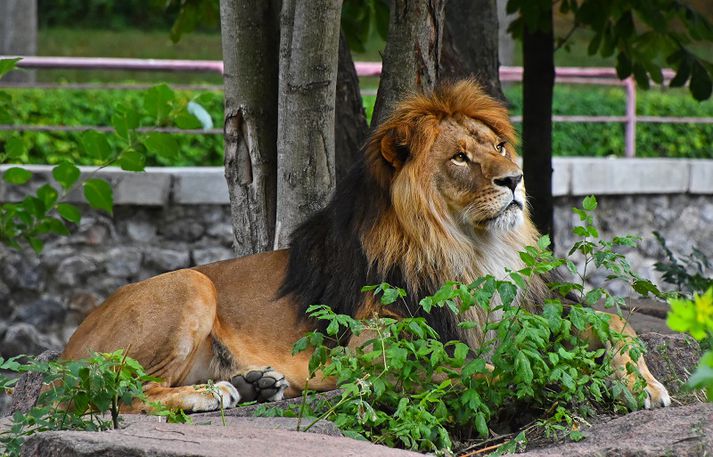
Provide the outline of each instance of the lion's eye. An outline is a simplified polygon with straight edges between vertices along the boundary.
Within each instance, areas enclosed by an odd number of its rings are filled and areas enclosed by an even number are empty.
[[[506,155],[507,151],[505,147],[506,143],[505,141],[501,142],[496,145],[496,150],[497,150],[499,154],[504,155],[502,156]]]
[[[466,154],[462,152],[459,152],[450,159],[459,164],[463,164],[467,162],[468,158]]]

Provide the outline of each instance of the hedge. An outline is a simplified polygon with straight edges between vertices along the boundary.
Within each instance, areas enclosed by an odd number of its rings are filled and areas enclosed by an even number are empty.
[[[134,91],[104,90],[73,90],[5,89],[11,99],[0,108],[0,123],[51,125],[108,125],[113,107],[119,104],[141,105],[142,94]],[[637,127],[637,156],[654,157],[713,158],[713,124],[651,124],[639,123]],[[568,156],[622,156],[624,149],[624,123],[555,123],[553,141],[555,155]],[[625,108],[625,93],[622,87],[560,86],[555,91],[554,113],[575,115],[623,115]],[[697,103],[683,90],[638,91],[637,112],[642,115],[657,115],[713,117],[713,101]],[[68,157],[81,164],[92,164],[90,159],[84,157],[78,147],[77,134],[24,132],[22,136],[30,152],[24,163],[56,163]],[[223,138],[218,135],[181,135],[176,136],[180,147],[175,159],[168,163],[160,157],[148,157],[147,165],[178,166],[203,165],[222,165]],[[222,125],[222,92],[205,92],[200,95],[200,102],[210,113],[216,126]],[[519,85],[511,85],[504,90],[510,101],[513,114],[521,114],[522,101]],[[0,132],[0,150],[4,141],[17,132]],[[373,97],[365,97],[365,105],[370,112],[373,105]],[[178,92],[186,97],[194,97],[196,93]]]

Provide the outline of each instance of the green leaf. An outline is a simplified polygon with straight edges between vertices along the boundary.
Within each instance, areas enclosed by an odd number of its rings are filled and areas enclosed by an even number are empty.
[[[52,175],[54,178],[65,190],[71,188],[76,182],[80,176],[80,171],[78,167],[70,163],[65,162],[55,166],[52,170]]]
[[[37,190],[36,194],[39,199],[43,202],[45,208],[51,208],[57,200],[58,196],[56,189],[48,184],[44,184]]]
[[[108,182],[102,179],[90,179],[83,183],[84,196],[92,208],[104,211],[112,215],[113,199],[113,193],[111,187]]]
[[[477,412],[475,419],[475,425],[477,430],[481,437],[486,437],[489,435],[489,431],[487,425],[484,414],[481,412]]]
[[[166,117],[171,112],[171,103],[175,98],[175,94],[169,86],[165,84],[161,84],[148,89],[144,96],[144,107],[148,113],[160,121]]]
[[[20,167],[11,167],[6,170],[3,176],[3,179],[10,184],[17,185],[22,185],[27,183],[32,177],[32,173],[25,169]]]
[[[518,352],[515,358],[515,367],[517,375],[520,377],[520,381],[527,384],[531,383],[534,377],[530,362],[523,352]]]
[[[192,101],[187,104],[187,111],[195,117],[200,123],[203,129],[207,130],[213,128],[213,122],[211,117],[207,110],[203,106],[196,102]]]
[[[695,60],[692,66],[691,77],[689,87],[691,93],[696,100],[701,101],[709,99],[713,90],[713,82],[710,75],[699,61]]]
[[[112,156],[112,149],[108,142],[105,134],[92,130],[82,133],[80,140],[86,153],[91,157],[98,159],[103,162],[108,161]]]
[[[551,241],[549,235],[545,234],[538,239],[537,244],[538,248],[542,251],[546,250],[551,244]]]
[[[39,239],[35,237],[28,237],[27,240],[30,245],[35,252],[35,253],[40,254],[43,249],[44,244],[43,244],[42,240]]]
[[[168,134],[158,133],[149,133],[142,141],[149,151],[153,152],[165,158],[172,158],[178,150],[178,145],[174,137]]]
[[[15,69],[18,62],[23,59],[19,58],[0,59],[0,77]]]
[[[597,207],[597,201],[595,197],[593,196],[588,196],[586,197],[585,197],[582,204],[583,208],[587,211],[592,211],[596,209]]]
[[[27,150],[24,143],[20,137],[12,136],[14,137],[9,138],[5,144],[5,153],[9,159],[18,159],[22,157],[26,154]]]
[[[79,209],[75,206],[69,203],[59,203],[57,206],[57,211],[61,217],[70,222],[78,224],[81,219],[81,214]]]
[[[120,167],[124,170],[129,171],[136,171],[134,172],[144,171],[145,167],[146,157],[142,154],[132,149],[127,150],[122,152],[118,159]]]

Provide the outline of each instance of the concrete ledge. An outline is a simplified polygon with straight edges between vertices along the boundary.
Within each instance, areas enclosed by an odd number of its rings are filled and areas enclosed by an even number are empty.
[[[560,158],[553,158],[553,194],[557,196],[652,194],[673,194],[678,193],[713,194],[713,160],[588,158]],[[107,168],[95,173],[95,167],[80,167],[84,178],[92,174],[110,181],[114,189],[114,201],[116,205],[130,205],[161,206],[170,203],[190,205],[207,204],[221,205],[230,203],[223,167],[147,168],[145,172],[138,173],[126,172],[116,168]],[[53,181],[51,175],[52,166],[44,165],[23,166],[35,175],[30,184],[30,189],[35,189],[44,183]],[[19,201],[25,194],[27,186],[11,186],[0,180],[0,201]],[[80,189],[69,196],[69,201],[83,202]],[[14,165],[0,165],[0,175],[8,168]],[[529,176],[528,181],[532,186],[537,179]]]

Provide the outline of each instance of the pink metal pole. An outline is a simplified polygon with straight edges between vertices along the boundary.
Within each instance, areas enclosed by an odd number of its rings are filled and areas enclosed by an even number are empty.
[[[625,156],[632,159],[635,155],[636,141],[636,87],[634,78],[630,77],[625,80],[625,84],[627,96],[626,105],[626,117],[625,140]]]

